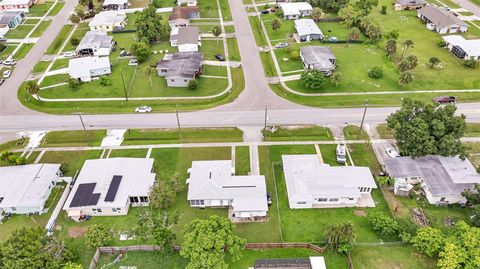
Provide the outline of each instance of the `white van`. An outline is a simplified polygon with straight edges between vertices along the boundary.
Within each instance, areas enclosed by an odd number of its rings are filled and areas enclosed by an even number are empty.
[[[345,145],[338,144],[336,150],[336,159],[338,163],[344,164],[346,161],[346,149]]]

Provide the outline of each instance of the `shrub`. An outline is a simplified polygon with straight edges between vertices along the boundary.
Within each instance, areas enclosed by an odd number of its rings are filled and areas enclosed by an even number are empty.
[[[477,61],[475,59],[471,58],[464,61],[464,66],[468,68],[472,68],[473,69],[477,67]]]
[[[381,14],[386,15],[387,13],[387,6],[383,5],[381,8]]]
[[[298,60],[300,58],[299,51],[297,50],[291,50],[290,53],[290,59],[293,60]]]
[[[324,87],[325,87],[327,80],[324,74],[321,72],[317,70],[310,70],[303,72],[300,79],[302,83],[306,88],[315,90],[316,89],[320,89]]]
[[[192,91],[197,89],[198,87],[198,83],[196,79],[193,79],[189,81],[187,88],[190,90],[192,90]]]
[[[442,40],[438,41],[436,44],[437,46],[442,48],[446,46],[446,42]]]
[[[81,82],[77,79],[70,77],[68,77],[67,80],[66,80],[70,88],[73,89],[78,88],[81,84]]]
[[[373,230],[383,236],[391,236],[396,234],[400,231],[400,227],[396,220],[388,216],[381,214],[372,214],[368,216],[368,220]]]
[[[68,164],[64,163],[62,163],[60,167],[60,171],[63,172],[61,173],[65,175],[67,172],[68,174],[69,168]]]
[[[378,66],[375,66],[368,70],[368,76],[373,79],[379,79],[383,77],[383,68],[382,68]]]
[[[101,76],[99,80],[100,81],[100,85],[104,86],[108,86],[112,84],[112,81],[106,76]]]
[[[275,11],[275,15],[279,17],[283,17],[284,15],[283,10],[279,8]]]
[[[76,46],[80,43],[80,40],[77,38],[76,37],[72,37],[70,40],[71,45]]]

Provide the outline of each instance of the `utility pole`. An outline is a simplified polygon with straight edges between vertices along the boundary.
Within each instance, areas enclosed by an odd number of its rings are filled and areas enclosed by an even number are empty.
[[[80,112],[79,113],[79,109],[77,106],[77,109],[78,113],[77,113],[81,122],[84,132],[86,140],[87,139],[89,143],[89,145],[93,144],[91,142],[91,140],[87,133],[86,127],[84,123],[83,119]]]
[[[180,123],[178,111],[178,105],[176,105],[176,110],[175,110],[177,122],[179,133],[180,142],[182,142],[182,135]]]
[[[124,78],[123,74],[123,70],[121,70],[121,76],[124,92],[125,96],[125,100],[128,101],[127,91],[126,90]]]
[[[265,109],[264,124],[264,130],[268,129],[267,128],[267,124],[268,112],[268,107],[269,106],[265,105]]]
[[[359,130],[358,137],[359,137],[363,129],[364,120],[365,118],[368,106],[368,99],[366,99],[365,107],[364,110],[361,123]]]

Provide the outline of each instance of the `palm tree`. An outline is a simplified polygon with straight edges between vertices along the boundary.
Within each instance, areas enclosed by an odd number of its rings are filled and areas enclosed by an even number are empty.
[[[411,40],[405,40],[403,43],[403,48],[401,58],[400,60],[403,60],[403,58],[406,52],[409,48],[414,46],[414,42]]]
[[[153,87],[152,82],[151,75],[155,72],[155,68],[151,67],[152,66],[147,66],[144,71],[145,75],[147,75],[149,78],[151,87]]]
[[[391,56],[395,54],[397,49],[397,41],[394,39],[390,39],[386,42],[385,49],[390,60]]]
[[[218,44],[218,38],[222,32],[219,26],[218,25],[214,25],[216,26],[213,26],[212,30],[212,34],[217,38],[217,46]]]
[[[344,222],[346,223],[332,224],[326,227],[324,231],[324,237],[327,245],[332,248],[332,250],[336,252],[340,252],[344,254],[348,253],[353,247],[356,241],[356,231],[354,225],[350,222]]]
[[[399,84],[403,86],[404,86],[409,83],[413,81],[413,77],[412,73],[408,72],[404,72],[400,74],[399,80]]]
[[[26,86],[26,90],[30,95],[34,95],[38,101],[40,99],[38,95],[39,90],[40,92],[40,88],[39,85],[35,82],[37,81],[29,81]]]
[[[431,68],[435,68],[439,63],[440,65],[441,60],[437,57],[434,56],[429,59],[429,63],[431,64]]]

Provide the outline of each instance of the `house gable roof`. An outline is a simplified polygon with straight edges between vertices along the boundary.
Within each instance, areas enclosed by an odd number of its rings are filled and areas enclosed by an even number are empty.
[[[421,14],[425,17],[430,21],[434,23],[441,28],[451,26],[451,25],[468,26],[465,22],[456,17],[453,13],[444,9],[434,6],[427,6],[418,10],[417,12]]]

